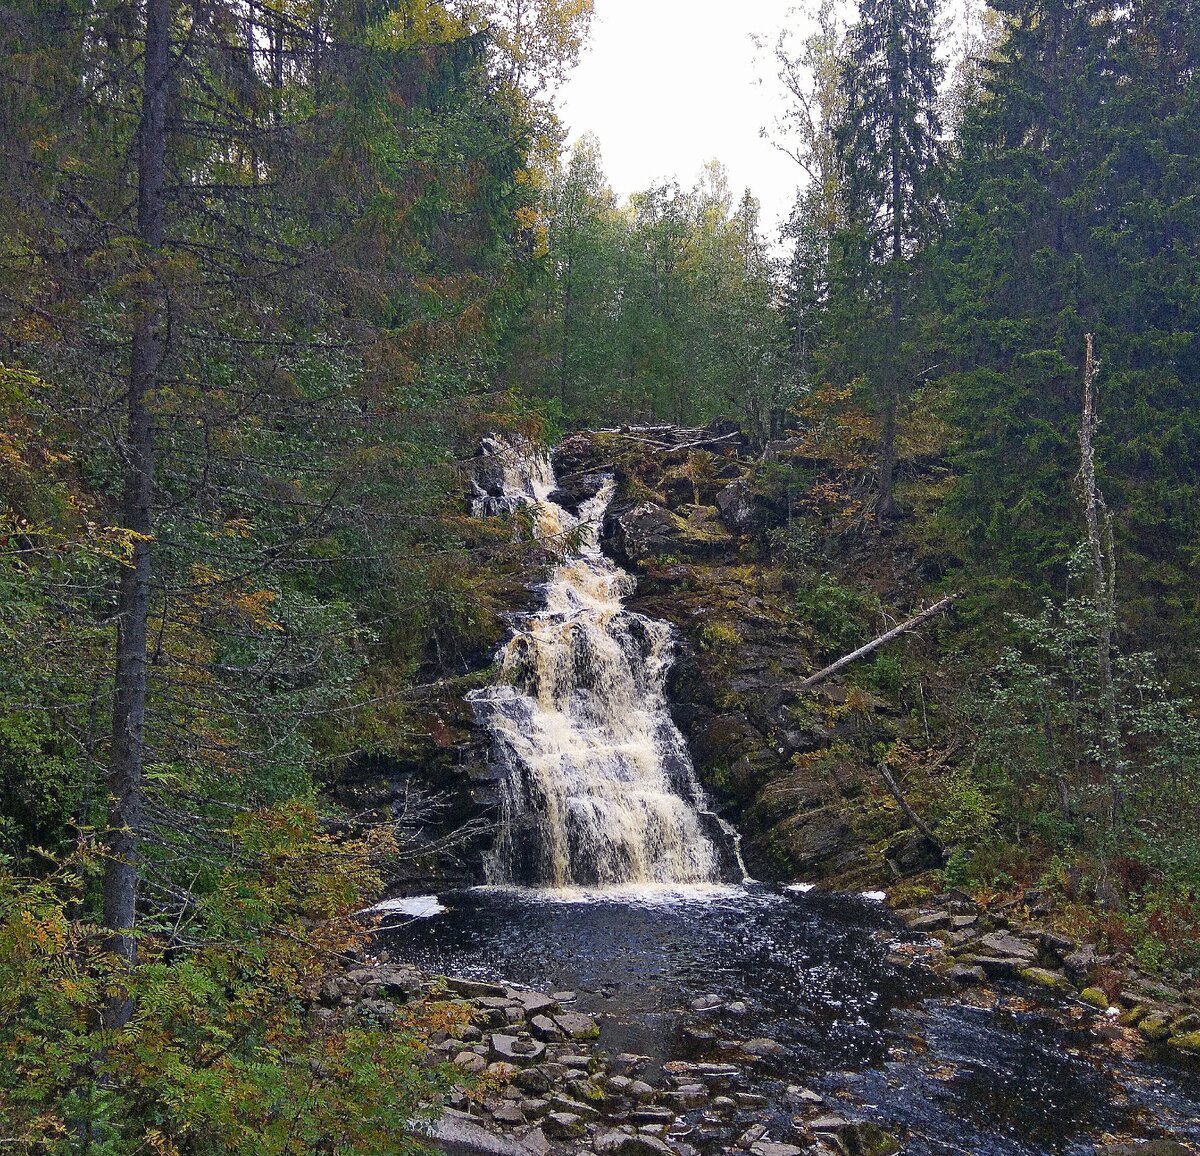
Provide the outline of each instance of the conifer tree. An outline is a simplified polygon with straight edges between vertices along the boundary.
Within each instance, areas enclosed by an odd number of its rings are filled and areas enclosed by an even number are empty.
[[[860,331],[866,342],[850,354],[849,363],[871,377],[882,427],[879,449],[878,517],[885,520],[895,513],[893,492],[896,457],[896,428],[906,367],[904,363],[904,329],[917,258],[934,235],[940,211],[941,135],[938,89],[943,70],[935,54],[935,0],[864,0],[858,21],[849,32],[843,75],[844,109],[835,135],[844,176],[848,224],[839,238],[838,277],[843,316],[839,319],[848,332]]]

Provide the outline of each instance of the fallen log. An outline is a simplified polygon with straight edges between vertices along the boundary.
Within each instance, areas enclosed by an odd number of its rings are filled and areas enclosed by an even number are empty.
[[[916,615],[808,677],[799,684],[798,690],[802,692],[811,688],[858,659],[871,653],[895,638],[916,628],[954,602],[958,595],[952,594],[945,597]]]

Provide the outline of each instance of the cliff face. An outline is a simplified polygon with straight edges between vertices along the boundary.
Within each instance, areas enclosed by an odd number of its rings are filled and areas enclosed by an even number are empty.
[[[878,542],[826,543],[818,558],[797,559],[790,546],[813,528],[798,515],[795,494],[771,492],[770,470],[735,429],[720,427],[700,431],[665,428],[569,437],[555,455],[556,471],[566,492],[603,466],[615,470],[619,489],[606,517],[604,547],[639,577],[632,608],[673,623],[679,630],[679,650],[669,686],[676,721],[687,737],[702,781],[726,817],[741,830],[747,867],[756,878],[817,881],[848,888],[870,886],[931,864],[934,849],[911,832],[871,762],[877,746],[903,736],[912,724],[872,664],[803,694],[798,684],[827,661],[873,636],[871,606],[909,604],[916,581],[909,562]]]

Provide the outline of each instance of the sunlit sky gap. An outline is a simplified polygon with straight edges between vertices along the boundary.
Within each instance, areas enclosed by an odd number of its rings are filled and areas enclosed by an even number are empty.
[[[794,47],[812,26],[793,0],[597,0],[589,43],[580,62],[558,94],[559,113],[569,129],[569,142],[590,131],[599,139],[606,173],[615,192],[623,198],[661,179],[675,179],[690,188],[707,162],[715,158],[726,166],[735,199],[748,185],[762,204],[762,226],[771,240],[790,211],[803,175],[797,164],[760,135],[760,129],[771,126],[787,97],[777,79],[772,49],[781,27],[795,28]],[[943,49],[949,56],[979,10],[978,0],[943,0]],[[845,4],[846,15],[853,15],[854,4]]]
[[[796,0],[596,0],[592,34],[583,58],[559,94],[560,115],[569,128],[571,142],[587,131],[599,137],[606,172],[616,193],[624,197],[658,180],[676,178],[687,188],[710,159],[717,158],[728,168],[734,198],[748,185],[761,202],[763,227],[771,234],[789,211],[802,175],[797,165],[758,134],[776,116],[782,98],[769,48]],[[754,34],[764,37],[769,47],[760,54],[751,39]]]

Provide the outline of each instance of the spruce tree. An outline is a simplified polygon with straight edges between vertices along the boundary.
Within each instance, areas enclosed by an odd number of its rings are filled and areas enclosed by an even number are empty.
[[[848,225],[839,238],[837,287],[843,329],[861,334],[864,340],[848,357],[849,366],[871,377],[882,425],[879,449],[878,517],[885,520],[895,513],[893,493],[896,456],[896,428],[904,378],[904,330],[917,259],[934,234],[939,218],[942,144],[938,89],[943,70],[935,55],[935,0],[863,0],[858,21],[849,33],[843,78],[844,110],[835,134],[844,175]]]

